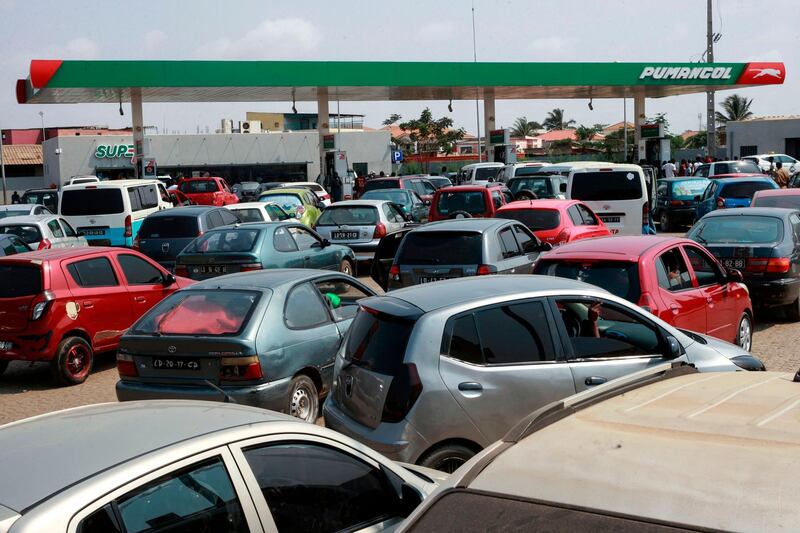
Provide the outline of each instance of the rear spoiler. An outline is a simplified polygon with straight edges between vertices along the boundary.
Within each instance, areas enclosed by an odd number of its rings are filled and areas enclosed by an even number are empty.
[[[424,314],[424,311],[410,303],[395,297],[389,296],[375,296],[359,300],[359,307],[363,310],[368,313],[388,316],[403,320],[415,321]]]

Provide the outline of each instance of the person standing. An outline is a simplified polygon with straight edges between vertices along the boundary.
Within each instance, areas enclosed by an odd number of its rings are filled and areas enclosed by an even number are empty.
[[[787,188],[789,184],[790,179],[790,175],[788,171],[783,168],[782,162],[779,161],[775,163],[775,170],[773,174],[773,178],[777,185],[781,188]]]
[[[662,167],[662,171],[665,178],[671,178],[675,177],[676,167],[674,163],[674,158],[664,163]]]
[[[698,156],[696,156],[695,161],[693,165],[692,174],[697,171],[698,168],[703,164],[701,158],[698,154]]]
[[[682,159],[680,163],[679,170],[679,176],[686,176],[690,175],[689,168],[689,166],[686,159]]]
[[[12,204],[19,204],[21,200],[21,198],[17,191],[14,191],[11,198]]]

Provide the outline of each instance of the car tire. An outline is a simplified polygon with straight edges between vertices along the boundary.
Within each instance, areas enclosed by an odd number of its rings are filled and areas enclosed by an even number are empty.
[[[348,259],[343,259],[339,266],[339,272],[351,276],[355,276],[355,269],[352,262]]]
[[[74,385],[82,383],[87,379],[93,365],[93,351],[91,346],[85,339],[78,337],[67,337],[60,342],[57,348],[55,357],[51,362],[51,372],[55,381],[60,385]]]
[[[466,446],[459,444],[448,444],[437,448],[429,452],[419,460],[418,464],[433,469],[451,473],[466,462],[475,455],[474,451]]]
[[[310,423],[315,423],[319,415],[319,395],[316,385],[308,376],[300,375],[292,379],[287,408],[287,413],[295,417]]]
[[[751,316],[747,313],[744,313],[741,318],[738,324],[735,342],[735,344],[739,346],[749,353],[752,349],[753,335],[753,325]]]
[[[671,224],[669,220],[668,214],[666,212],[662,212],[659,217],[660,231],[663,232],[669,232],[671,228]]]
[[[789,304],[785,307],[785,312],[786,316],[789,321],[796,322],[800,321],[800,296],[793,303]]]
[[[0,361],[0,377],[4,373],[8,366],[10,362],[8,361]]]
[[[452,213],[446,218],[450,219],[471,218],[472,218],[472,216],[469,212],[459,210]]]

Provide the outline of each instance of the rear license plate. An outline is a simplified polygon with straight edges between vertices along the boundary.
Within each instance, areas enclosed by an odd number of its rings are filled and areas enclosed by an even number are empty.
[[[154,357],[152,361],[152,369],[179,370],[199,371],[201,367],[200,364],[199,359],[193,358],[159,357]]]
[[[745,259],[723,259],[722,262],[726,268],[741,269],[745,268]]]
[[[0,350],[2,351],[6,351],[11,350],[13,346],[13,342],[0,342]]]
[[[431,277],[422,276],[418,277],[418,283],[422,284],[424,283],[428,283],[446,280],[446,279],[450,279],[452,278],[442,277]]]
[[[607,216],[599,215],[600,219],[606,224],[611,223],[620,223],[621,221],[621,217],[619,216]]]
[[[357,239],[359,234],[358,231],[333,231],[332,234],[332,238],[338,240]]]
[[[222,274],[227,273],[229,267],[225,266],[201,266],[197,268],[197,272],[205,274],[208,273],[217,273]]]
[[[85,236],[101,236],[105,235],[105,231],[103,230],[82,230]]]

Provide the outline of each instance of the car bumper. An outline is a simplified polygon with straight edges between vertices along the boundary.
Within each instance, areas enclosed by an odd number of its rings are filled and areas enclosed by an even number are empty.
[[[762,280],[746,278],[745,283],[749,290],[751,299],[756,306],[763,307],[772,307],[786,305],[795,301],[800,295],[800,278],[784,278],[772,280]]]
[[[201,400],[212,401],[225,401],[224,397],[217,389],[199,384],[191,386],[127,381],[119,380],[116,385],[116,394],[119,401],[167,399]],[[289,393],[291,386],[291,378],[285,378],[271,382],[262,384],[236,387],[224,386],[219,387],[238,404],[251,406],[278,411],[285,411],[288,404]]]
[[[36,332],[26,331],[24,335],[5,335],[0,332],[0,344],[8,342],[12,344],[11,348],[7,350],[0,350],[0,361],[11,361],[15,360],[28,361],[48,361],[53,359],[58,341],[54,339],[54,333],[51,329],[45,332]]]
[[[667,215],[669,219],[676,223],[689,223],[693,221],[696,214],[695,207],[690,207],[686,208],[674,208],[663,210]]]

